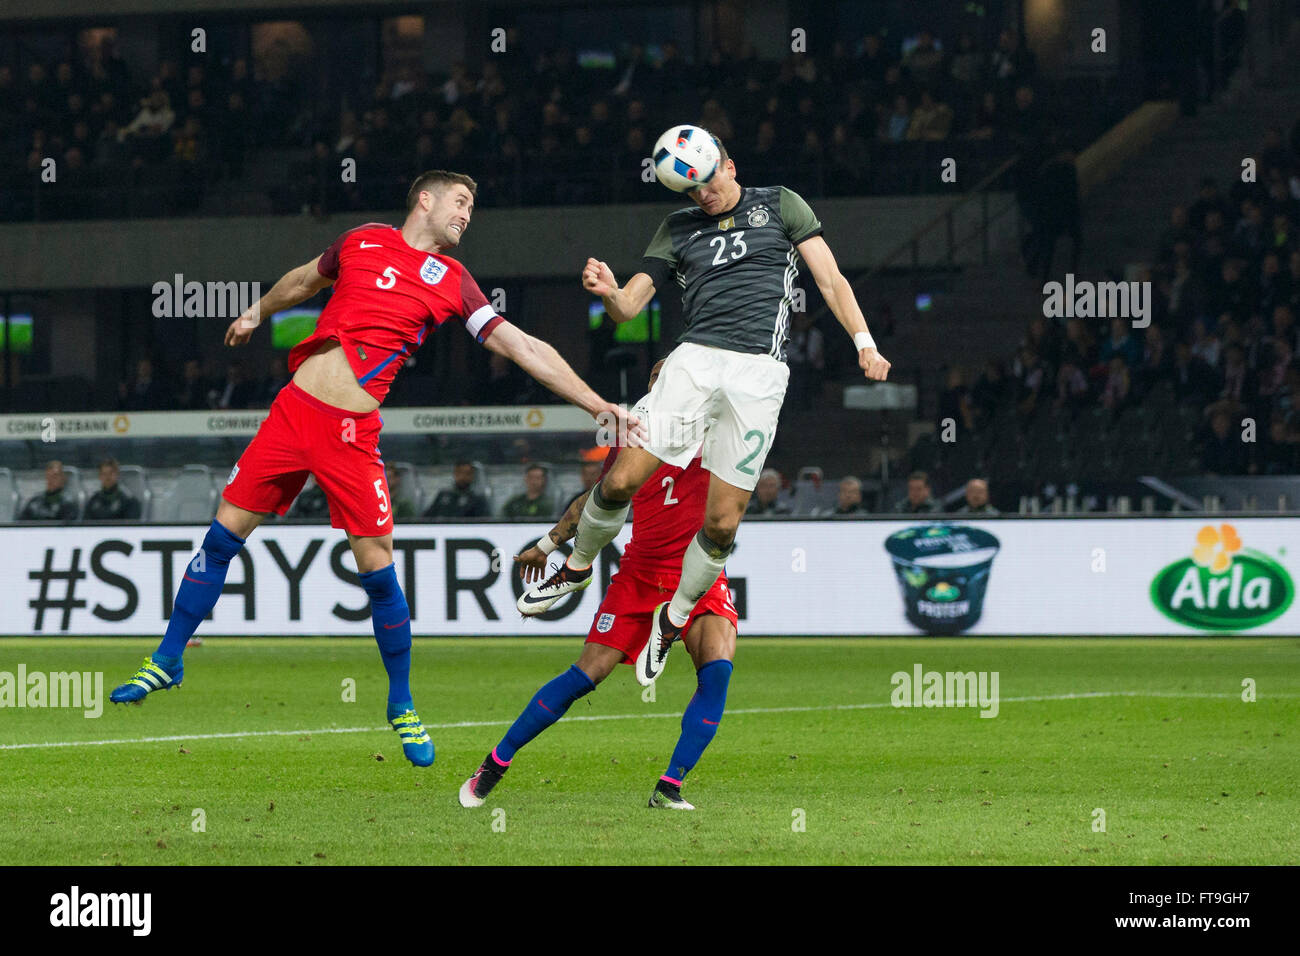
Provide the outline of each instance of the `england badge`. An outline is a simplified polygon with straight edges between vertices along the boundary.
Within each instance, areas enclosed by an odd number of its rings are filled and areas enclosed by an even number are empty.
[[[420,276],[422,280],[428,284],[437,284],[443,277],[447,271],[447,266],[430,255],[420,269]]]

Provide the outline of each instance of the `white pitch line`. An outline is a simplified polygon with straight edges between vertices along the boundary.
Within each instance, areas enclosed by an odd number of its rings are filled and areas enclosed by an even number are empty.
[[[67,747],[121,745],[220,739],[232,739],[277,736],[303,736],[377,732],[388,731],[390,727],[353,727],[306,730],[274,730],[159,736],[134,738],[0,744],[0,750],[46,749]],[[1234,693],[1148,692],[1134,691],[1099,691],[1065,694],[1001,698],[998,704],[1120,697],[1215,699],[1240,697]],[[889,708],[894,707],[889,701],[851,704],[727,709],[723,714],[730,715],[820,712]],[[680,712],[573,716],[565,718],[567,723],[662,718],[680,718]],[[511,720],[471,721],[424,725],[429,730],[506,726],[513,724]],[[1300,695],[1275,694],[1269,696],[1292,698]]]

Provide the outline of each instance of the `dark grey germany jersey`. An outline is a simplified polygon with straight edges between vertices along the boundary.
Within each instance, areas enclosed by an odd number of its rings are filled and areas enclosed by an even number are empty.
[[[674,280],[682,287],[685,329],[678,341],[714,346],[743,353],[768,354],[784,362],[798,257],[795,245],[822,232],[822,226],[809,206],[797,193],[782,186],[743,188],[738,205],[719,216],[711,216],[695,205],[673,212],[664,220],[645,252],[643,268],[661,291],[666,282]]]

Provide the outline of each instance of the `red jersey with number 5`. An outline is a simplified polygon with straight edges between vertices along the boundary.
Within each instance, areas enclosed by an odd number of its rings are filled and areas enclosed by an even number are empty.
[[[291,350],[287,366],[291,374],[327,340],[338,340],[361,387],[382,402],[403,362],[422,344],[427,333],[451,318],[459,318],[481,344],[504,319],[495,312],[463,264],[450,257],[413,248],[403,238],[398,227],[371,222],[343,233],[320,257],[317,268],[322,276],[335,280],[331,298],[319,318],[315,332]]]
[[[684,469],[662,464],[632,498],[633,535],[625,548],[620,563],[621,569],[679,573],[684,551],[703,525],[710,475],[702,466],[701,458],[698,454]],[[602,474],[608,472],[618,454],[618,448],[613,448],[606,457]]]

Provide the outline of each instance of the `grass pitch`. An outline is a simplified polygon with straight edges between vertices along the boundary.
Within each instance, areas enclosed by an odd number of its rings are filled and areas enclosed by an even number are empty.
[[[75,709],[0,709],[0,864],[426,864],[477,863],[1300,864],[1300,641],[1291,639],[805,640],[742,638],[725,716],[716,739],[683,788],[696,813],[650,811],[645,800],[669,758],[694,681],[688,657],[678,649],[650,702],[624,667],[524,751],[482,809],[460,809],[455,792],[541,684],[577,659],[578,639],[417,639],[413,675],[416,704],[438,747],[433,768],[411,768],[384,722],[385,677],[374,645],[358,639],[214,639],[187,652],[185,686],[88,719]],[[155,645],[155,639],[22,639],[0,640],[0,671],[103,671],[105,697]],[[977,708],[894,708],[891,675],[920,663],[926,671],[998,671],[999,716],[981,719]],[[1245,678],[1256,681],[1256,702],[1241,700]],[[343,700],[347,680],[355,681],[356,703]]]

